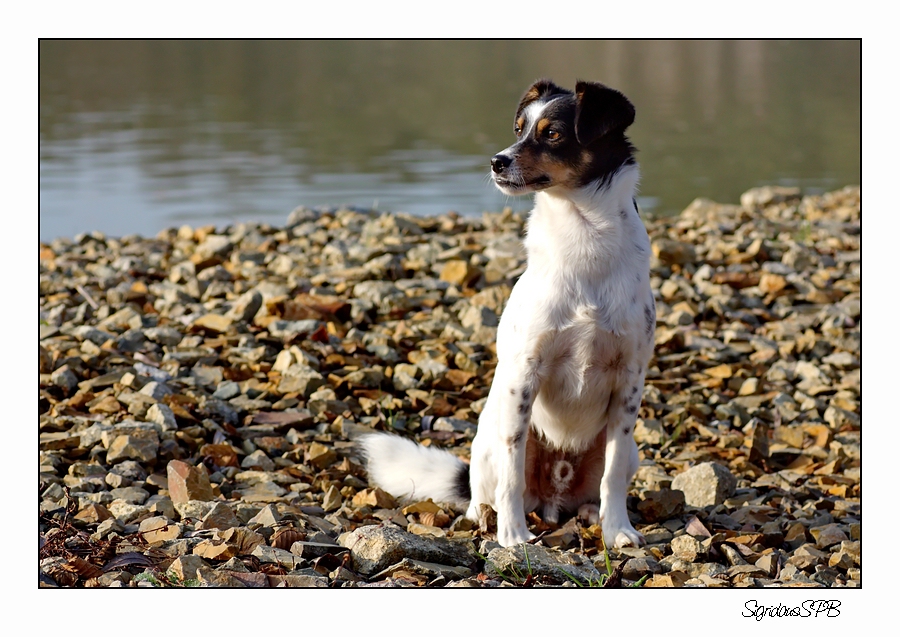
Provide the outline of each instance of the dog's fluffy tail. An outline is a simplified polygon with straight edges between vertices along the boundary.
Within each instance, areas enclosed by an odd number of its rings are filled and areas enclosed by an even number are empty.
[[[359,443],[365,456],[370,483],[403,500],[422,500],[430,498],[436,502],[444,502],[464,509],[468,506],[471,496],[468,465],[446,450],[421,446],[410,440],[389,434],[370,434],[360,438]]]

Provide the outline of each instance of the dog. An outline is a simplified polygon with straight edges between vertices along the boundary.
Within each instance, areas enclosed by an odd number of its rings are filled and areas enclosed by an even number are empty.
[[[635,196],[639,175],[634,148],[624,133],[635,118],[635,108],[622,93],[599,83],[578,81],[573,92],[541,79],[527,90],[517,108],[514,123],[516,142],[490,159],[491,176],[496,187],[509,196],[534,193],[534,206],[526,226],[527,267],[513,289],[497,329],[498,363],[472,446],[470,465],[444,450],[422,446],[393,434],[367,434],[361,441],[371,483],[402,499],[430,498],[466,509],[466,517],[477,522],[483,505],[490,505],[497,513],[497,541],[505,547],[535,539],[526,522],[526,512],[539,510],[545,522],[558,523],[561,512],[576,513],[590,524],[601,524],[605,543],[620,547],[645,543],[628,518],[625,496],[640,461],[633,431],[642,396],[645,375],[653,350],[656,314],[649,276],[650,240],[638,212]]]

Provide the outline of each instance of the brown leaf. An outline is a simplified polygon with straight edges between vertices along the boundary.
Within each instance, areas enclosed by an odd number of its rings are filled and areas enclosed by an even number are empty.
[[[107,572],[120,569],[125,566],[133,565],[146,566],[152,566],[154,561],[142,553],[131,551],[116,556],[104,565],[102,571]]]
[[[103,569],[77,556],[72,556],[63,567],[67,570],[76,574],[85,579],[89,579],[98,577],[104,573]]]
[[[270,542],[271,546],[285,550],[290,550],[291,547],[295,542],[304,540],[307,535],[292,527],[287,527],[278,530],[273,535]]]
[[[200,455],[211,460],[217,467],[239,467],[237,451],[233,446],[227,443],[220,443],[218,444],[205,444],[200,449]]]
[[[389,509],[396,507],[398,502],[389,494],[379,488],[373,488],[371,489],[365,489],[357,493],[352,500],[352,504],[357,507],[368,506]]]
[[[430,499],[428,500],[422,501],[411,504],[403,508],[402,511],[403,515],[408,515],[412,513],[418,513],[420,514],[429,512],[432,513],[437,513],[442,509]]]

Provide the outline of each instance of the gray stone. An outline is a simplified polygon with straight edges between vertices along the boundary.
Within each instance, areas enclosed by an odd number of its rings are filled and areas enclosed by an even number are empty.
[[[203,517],[201,521],[201,528],[205,529],[209,529],[213,528],[225,530],[234,527],[240,526],[241,522],[229,506],[223,502],[216,501],[213,506]]]
[[[174,508],[178,514],[180,519],[189,519],[197,521],[201,520],[213,507],[215,503],[209,501],[193,500],[178,502],[173,502]]]
[[[683,535],[672,539],[671,544],[673,555],[686,562],[695,562],[706,557],[707,552],[702,543],[689,535]]]
[[[354,570],[364,575],[370,576],[406,558],[472,568],[477,564],[477,559],[468,544],[431,536],[421,537],[392,526],[369,525],[341,535],[338,539],[340,545],[348,548],[351,553]]]
[[[146,413],[146,417],[148,421],[158,424],[164,432],[177,429],[178,425],[173,411],[169,406],[163,403],[155,403],[149,407]]]
[[[671,489],[683,491],[685,497],[685,501],[689,506],[700,507],[722,504],[725,500],[734,494],[737,483],[736,479],[727,468],[717,463],[708,462],[697,465],[678,475],[673,480]]]
[[[657,560],[652,557],[648,556],[629,559],[625,564],[622,571],[622,577],[626,579],[635,581],[646,575],[652,575],[662,573],[663,569]]]
[[[77,376],[71,371],[67,365],[63,365],[51,374],[50,379],[52,384],[63,389],[66,393],[70,393],[77,388],[79,381]]]
[[[226,314],[227,317],[237,321],[251,322],[262,306],[263,298],[259,291],[253,289],[240,296],[234,303],[232,307]]]
[[[488,553],[485,565],[485,573],[495,576],[503,576],[509,579],[527,576],[529,573],[536,577],[544,577],[558,583],[565,583],[573,578],[584,584],[598,580],[601,574],[589,560],[576,553],[552,551],[537,545],[520,544],[510,547],[493,549]]]
[[[404,558],[400,562],[385,569],[371,578],[373,580],[379,580],[393,575],[401,571],[406,571],[427,576],[431,578],[442,577],[448,580],[458,580],[473,575],[473,570],[463,567],[451,566]]]
[[[274,563],[289,569],[294,569],[303,565],[304,560],[291,552],[262,544],[258,544],[253,550],[251,554],[263,563]]]
[[[137,487],[127,486],[129,487],[115,488],[110,492],[114,499],[120,499],[132,504],[143,504],[149,496],[149,492],[144,489]]]
[[[265,527],[271,527],[276,525],[282,518],[274,505],[269,504],[264,507],[248,521],[248,524],[259,524]]]
[[[436,431],[457,432],[463,433],[477,428],[477,424],[457,418],[446,417],[442,417],[435,420],[432,428]]]
[[[171,389],[166,384],[155,381],[151,381],[142,387],[138,392],[150,397],[158,401],[163,399],[164,397],[173,393]]]
[[[239,384],[233,381],[227,380],[219,383],[216,389],[212,394],[213,398],[225,401],[239,396],[241,392]]]
[[[107,462],[113,464],[127,459],[131,459],[146,462],[156,459],[159,447],[159,440],[157,435],[154,431],[146,432],[135,431],[133,434],[116,436],[111,442],[108,449],[106,458]]]
[[[275,468],[275,463],[266,455],[264,451],[257,449],[257,450],[245,457],[241,463],[241,467],[247,469],[256,469],[264,471],[273,471]]]

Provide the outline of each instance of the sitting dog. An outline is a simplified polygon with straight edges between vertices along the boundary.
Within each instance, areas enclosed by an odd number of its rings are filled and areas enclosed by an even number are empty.
[[[618,547],[645,543],[627,518],[626,494],[638,465],[638,452],[632,433],[642,396],[645,374],[653,349],[656,313],[649,277],[650,242],[634,201],[640,172],[624,130],[634,122],[635,108],[623,94],[598,83],[578,81],[574,93],[542,79],[525,92],[514,117],[515,143],[491,158],[492,181],[506,195],[536,194],[526,233],[527,268],[515,285],[501,318],[497,338],[498,364],[472,446],[469,466],[448,452],[388,434],[369,434],[361,440],[371,482],[400,498],[428,498],[467,507],[466,516],[477,521],[483,503],[496,509],[499,544],[508,546],[534,539],[526,523],[526,512],[539,509],[545,522],[558,523],[560,511],[575,512],[592,524],[601,522],[605,541]]]

